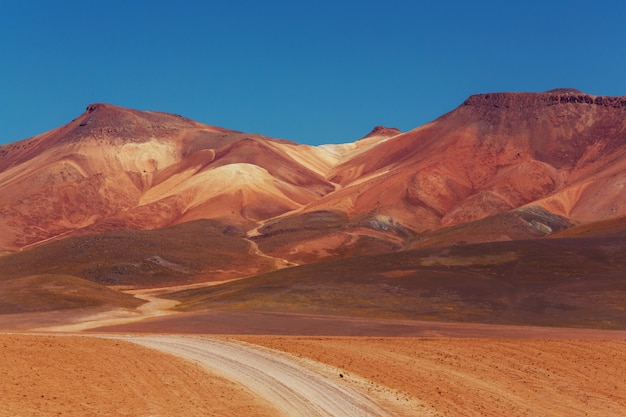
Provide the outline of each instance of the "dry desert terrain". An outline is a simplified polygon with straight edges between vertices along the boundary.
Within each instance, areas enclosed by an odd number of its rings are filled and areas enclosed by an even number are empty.
[[[157,351],[122,341],[80,337],[35,336],[31,335],[3,334],[0,338],[0,390],[2,397],[0,404],[0,416],[29,416],[223,416],[243,415],[256,416],[273,416],[273,409],[263,399],[256,397],[234,382],[209,374],[198,365]]]
[[[576,331],[572,331],[571,338],[558,340],[461,338],[278,336],[224,336],[216,340],[238,340],[290,353],[293,361],[310,369],[335,384],[360,392],[392,416],[617,416],[626,414],[626,342],[622,332],[606,332],[606,339],[576,339]],[[174,415],[197,416],[277,416],[276,406],[236,381],[229,381],[192,361],[122,340],[109,340],[89,335],[85,337],[19,334],[1,334],[0,339],[0,390],[3,394],[0,412],[1,416],[80,416],[89,415],[112,416],[163,416]]]
[[[406,132],[380,126],[355,142],[314,146],[202,124],[178,115],[95,103],[67,124],[28,139],[0,146],[0,416],[283,416],[287,417],[480,416],[626,416],[626,126],[626,97],[594,96],[570,88],[536,93],[494,93],[474,95],[443,116]]]

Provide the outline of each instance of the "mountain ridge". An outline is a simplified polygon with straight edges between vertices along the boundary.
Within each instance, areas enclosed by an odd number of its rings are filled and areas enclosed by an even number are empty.
[[[626,200],[617,192],[626,165],[626,97],[592,96],[573,89],[556,89],[541,93],[493,93],[472,95],[455,109],[428,123],[407,132],[379,126],[356,142],[315,147],[202,124],[175,114],[132,110],[104,103],[89,104],[85,112],[66,125],[34,137],[0,147],[0,248],[14,250],[60,237],[111,230],[149,230],[200,219],[217,219],[253,231],[274,220],[290,219],[292,238],[280,237],[298,259],[300,249],[328,254],[334,240],[348,245],[373,239],[398,248],[409,247],[417,236],[444,228],[468,223],[527,206],[535,206],[577,225],[626,215]],[[298,243],[298,220],[304,229],[309,213],[342,212],[342,226],[326,235]],[[397,247],[399,230],[405,243]]]
[[[286,314],[334,314],[363,317],[624,329],[626,205],[626,112],[622,97],[593,97],[574,89],[557,89],[542,93],[495,93],[472,96],[443,116],[406,132],[380,126],[354,142],[314,146],[206,125],[173,114],[139,111],[96,102],[70,123],[29,139],[0,147],[0,285],[8,290],[1,314],[59,310],[71,317],[84,309],[132,309],[142,302],[123,292],[128,289],[164,292],[180,302],[175,322],[204,332],[203,321],[216,310],[280,312]]]

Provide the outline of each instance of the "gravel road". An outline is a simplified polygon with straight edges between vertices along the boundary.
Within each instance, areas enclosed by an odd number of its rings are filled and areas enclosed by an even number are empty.
[[[338,375],[336,381],[312,371],[296,363],[283,354],[247,344],[219,339],[178,336],[126,336],[109,335],[104,337],[128,341],[200,363],[213,373],[227,378],[243,385],[272,404],[277,410],[277,415],[293,417],[298,416],[340,416],[344,417],[389,416],[374,403],[359,393],[344,385]]]

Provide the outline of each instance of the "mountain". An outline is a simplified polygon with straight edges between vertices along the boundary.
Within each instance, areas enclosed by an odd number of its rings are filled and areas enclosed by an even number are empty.
[[[354,241],[354,234],[385,237],[384,242],[409,248],[423,246],[425,242],[442,245],[542,237],[573,225],[589,224],[626,215],[626,193],[622,192],[626,170],[626,97],[596,97],[573,90],[554,90],[544,93],[499,93],[472,96],[456,109],[434,121],[409,132],[381,139],[369,149],[344,154],[327,174],[327,178],[338,186],[336,191],[287,216],[291,224],[307,223],[306,214],[324,212],[347,218],[334,234],[326,233],[325,238],[344,243]],[[281,243],[271,236],[286,220],[284,215],[258,231],[268,230],[259,240],[260,247],[275,255],[298,261],[311,256],[321,238],[314,236],[301,246],[301,227],[285,228]],[[394,233],[400,241],[390,239]],[[286,238],[290,232],[298,236]],[[326,248],[337,250],[326,243]]]
[[[177,115],[127,109],[103,103],[89,105],[84,113],[62,127],[22,141],[0,146],[0,267],[5,273],[0,279],[31,283],[34,277],[88,280],[99,285],[150,287],[244,277],[294,266],[334,260],[341,271],[355,259],[405,259],[426,256],[425,249],[458,247],[493,248],[485,245],[512,242],[537,242],[549,239],[583,239],[577,248],[589,248],[603,239],[621,239],[626,226],[626,97],[593,96],[570,88],[537,93],[492,93],[471,96],[457,108],[431,122],[407,132],[380,126],[354,142],[316,147],[202,124]],[[565,246],[555,243],[555,252],[566,253]]]
[[[0,147],[0,247],[12,250],[75,234],[96,233],[113,230],[152,229],[203,218],[222,218],[233,224],[250,226],[261,220],[295,209],[316,200],[333,190],[334,186],[320,174],[315,149],[293,143],[203,125],[175,115],[131,110],[105,104],[94,104],[87,107],[86,112],[65,126],[24,141]]]
[[[626,98],[595,97],[568,90],[557,90],[540,94],[504,93],[472,96],[455,110],[428,124],[379,144],[372,151],[347,159],[332,169],[329,178],[343,186],[341,192],[312,205],[346,207],[345,201],[351,201],[349,209],[359,212],[376,210],[380,213],[390,215],[420,231],[463,223],[536,202],[545,209],[578,221],[586,222],[626,214],[622,196],[615,195],[620,183],[619,174],[624,171],[624,160],[626,129]],[[602,207],[598,207],[598,196],[602,196]]]

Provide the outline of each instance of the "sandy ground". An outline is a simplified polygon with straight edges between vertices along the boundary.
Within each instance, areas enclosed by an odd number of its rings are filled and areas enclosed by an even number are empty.
[[[108,336],[126,340],[200,363],[211,371],[230,380],[238,382],[270,403],[276,408],[276,416],[326,417],[331,416],[356,417],[368,416],[373,417],[382,417],[391,416],[374,403],[344,382],[331,368],[316,364],[314,372],[297,358],[251,344],[205,337],[190,337],[166,335],[155,336]]]
[[[81,317],[74,323],[40,327],[37,327],[32,330],[41,331],[72,332],[83,331],[102,326],[106,326],[117,325],[136,322],[154,317],[169,316],[176,314],[171,308],[177,305],[177,301],[157,297],[146,294],[135,294],[136,297],[147,302],[133,310],[127,309],[115,309],[111,311],[104,311]]]
[[[290,353],[302,359],[300,364],[345,388],[359,391],[380,405],[388,414],[398,416],[626,416],[626,343],[625,339],[603,340],[575,340],[407,338],[263,336],[221,336],[227,340],[237,339]],[[270,405],[265,396],[208,371],[197,364],[119,340],[65,336],[33,336],[0,334],[0,416],[78,416],[91,415],[114,416],[165,416],[174,415],[197,416],[276,416],[281,405],[269,396]],[[244,376],[242,381],[249,386],[251,376]],[[234,380],[242,377],[226,375]]]
[[[241,336],[237,338],[332,365],[347,378],[358,376],[370,382],[372,392],[388,389],[394,390],[400,400],[419,400],[422,406],[407,413],[396,411],[395,415],[416,416],[424,415],[443,416],[594,416],[601,417],[626,415],[626,340],[525,340],[385,338],[279,337]]]
[[[0,334],[0,416],[7,417],[30,416],[138,416],[152,417],[179,416],[273,416],[277,413],[268,403],[241,386],[225,379],[208,373],[198,365],[157,351],[122,341],[79,337],[37,336]]]
[[[134,332],[112,341],[106,333],[84,337],[0,333],[0,416],[169,416],[173,415],[196,416],[359,415],[428,416],[626,416],[626,332],[452,323],[413,322],[253,312],[209,312],[168,315],[170,306],[154,294],[142,294],[148,301],[142,310],[133,314],[83,314],[70,321],[71,326],[57,327],[71,318],[67,314],[3,316],[0,328],[26,329],[47,322],[58,330],[73,331],[107,325],[97,331]],[[204,336],[142,335],[138,333],[219,333],[220,328],[230,331],[217,339]],[[280,351],[274,352],[244,349],[227,341],[236,340]],[[351,404],[352,413],[335,407],[340,404]],[[217,347],[217,351],[206,348],[209,341]],[[127,342],[141,340],[145,347]]]

